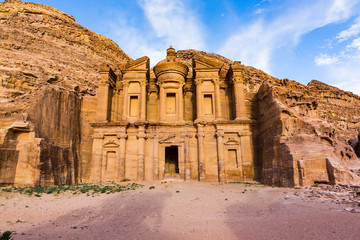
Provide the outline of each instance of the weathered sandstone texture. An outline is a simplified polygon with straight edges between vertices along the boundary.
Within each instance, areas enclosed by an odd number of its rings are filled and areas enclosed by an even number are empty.
[[[360,128],[360,97],[314,80],[306,86],[287,79],[279,80],[259,70],[225,58],[220,55],[193,50],[176,50],[171,47],[167,50],[167,58],[151,68],[148,56],[132,60],[112,41],[77,24],[73,17],[45,5],[8,0],[0,5],[0,184],[31,185],[46,185],[70,183],[118,181],[124,178],[143,181],[173,178],[186,180],[231,182],[244,181],[257,181],[276,186],[308,186],[315,183],[348,184],[360,184],[360,142],[357,135]]]
[[[33,184],[58,184],[79,182],[80,176],[80,137],[81,131],[80,113],[82,98],[88,95],[95,95],[97,90],[97,83],[100,77],[98,73],[100,63],[107,63],[115,66],[131,59],[112,41],[77,24],[73,17],[48,6],[38,4],[7,0],[0,4],[0,173],[0,183]]]

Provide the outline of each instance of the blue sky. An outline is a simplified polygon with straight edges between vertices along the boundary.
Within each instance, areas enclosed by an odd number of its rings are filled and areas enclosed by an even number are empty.
[[[37,2],[49,5],[74,16],[78,23],[115,41],[133,59],[146,55],[151,58],[151,66],[165,57],[165,50],[171,44],[177,49],[195,49],[220,54],[232,60],[240,60],[243,64],[257,67],[278,78],[288,78],[305,84],[314,79],[360,94],[360,0],[176,0],[107,0],[103,1],[83,0],[33,0]]]

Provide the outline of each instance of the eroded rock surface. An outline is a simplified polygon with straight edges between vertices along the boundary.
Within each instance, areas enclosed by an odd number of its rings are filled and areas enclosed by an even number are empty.
[[[18,0],[5,0],[0,6],[0,183],[24,185],[48,185],[89,181],[93,161],[94,138],[103,139],[103,135],[96,137],[90,124],[99,119],[99,108],[105,117],[99,126],[104,128],[114,146],[119,139],[132,139],[135,143],[140,138],[144,143],[156,137],[148,132],[148,120],[156,127],[159,110],[159,87],[156,83],[156,74],[148,68],[148,58],[144,57],[134,61],[129,57],[112,41],[77,24],[72,16],[42,4],[24,3]],[[185,64],[188,70],[184,85],[184,120],[190,126],[205,125],[208,137],[213,143],[206,151],[213,151],[220,143],[214,139],[223,135],[221,131],[209,134],[209,129],[219,123],[210,119],[196,122],[197,108],[194,61],[201,59],[202,69],[196,73],[212,79],[219,78],[221,117],[216,120],[236,122],[238,106],[249,125],[249,129],[240,134],[248,137],[251,160],[247,160],[253,180],[276,186],[309,186],[315,183],[350,184],[360,184],[360,140],[355,138],[360,128],[360,97],[356,95],[314,80],[306,86],[287,79],[279,80],[259,70],[228,59],[217,54],[193,50],[174,50],[175,61]],[[145,69],[149,73],[144,75],[145,82],[146,114],[142,113],[141,132],[138,124],[124,122],[123,101],[124,97],[123,78],[131,79]],[[107,84],[110,76],[113,81],[113,95],[106,95],[113,104],[100,106],[98,85]],[[211,152],[211,165],[206,167],[212,171],[211,179],[218,180],[219,154]],[[243,90],[240,106],[235,105],[233,68],[237,71],[236,79]],[[135,160],[140,155],[146,157],[144,152],[137,151],[137,147],[130,153]],[[186,137],[205,135],[198,128]],[[139,165],[133,161],[132,171],[139,171]],[[197,167],[197,155],[193,153],[191,160]],[[105,78],[100,81],[99,66],[105,66],[101,76]],[[125,134],[129,123],[132,127],[130,135]],[[193,137],[192,147],[196,148],[198,143]],[[197,168],[191,167],[191,174],[197,174]],[[118,132],[120,124],[126,130]],[[144,171],[153,172],[152,168],[147,167]],[[204,171],[199,171],[199,175],[207,176]],[[241,144],[234,141],[227,144]],[[109,134],[109,126],[114,128]],[[98,151],[99,156],[104,152]]]
[[[73,17],[46,5],[10,0],[0,3],[0,178],[2,183],[15,183],[27,185],[36,184],[47,185],[79,182],[80,176],[80,109],[83,96],[95,95],[97,91],[97,83],[100,77],[98,73],[99,66],[104,62],[114,66],[121,64],[131,59],[111,40],[87,29],[76,23]]]
[[[351,93],[327,85],[317,81],[311,81],[307,87],[294,81],[284,80],[270,80],[263,83],[257,95],[259,111],[258,120],[259,133],[257,137],[260,153],[260,161],[262,165],[262,182],[282,186],[309,185],[315,182],[344,183],[359,183],[359,160],[347,140],[352,138],[359,128],[360,97]]]
[[[6,1],[0,4],[0,103],[0,116],[7,117],[23,112],[34,100],[34,96],[39,94],[43,86],[55,86],[70,91],[76,88],[85,94],[96,94],[96,84],[99,79],[98,70],[100,64],[105,63],[116,65],[125,62],[130,59],[114,42],[77,24],[72,16],[48,6],[28,2],[24,3],[20,1]]]

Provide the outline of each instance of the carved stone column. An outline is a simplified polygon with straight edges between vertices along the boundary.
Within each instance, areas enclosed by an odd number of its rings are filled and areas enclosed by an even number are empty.
[[[184,113],[182,112],[184,112],[183,101],[184,103],[183,94],[183,87],[185,84],[184,82],[180,82],[179,84],[178,95],[178,120],[183,121],[184,117]]]
[[[196,136],[198,140],[198,171],[199,181],[205,181],[205,165],[204,140],[205,134],[204,136],[203,125],[201,124],[197,124],[197,134]]]
[[[214,80],[215,90],[215,118],[217,119],[221,119],[222,117],[221,109],[221,105],[220,88],[220,79],[216,79]]]
[[[165,119],[166,101],[166,99],[164,87],[163,83],[161,83],[159,84],[160,92],[160,98],[159,111],[160,109],[159,115],[159,119],[160,121],[164,121]]]
[[[102,121],[107,121],[110,119],[108,118],[110,109],[109,108],[110,103],[109,105],[110,84],[106,82],[102,82],[99,86],[99,91],[97,103],[97,120]]]
[[[236,120],[241,119],[245,119],[246,117],[245,101],[243,83],[243,78],[238,76],[236,78],[235,75],[232,81],[234,88],[235,105],[236,115]]]
[[[125,120],[127,119],[128,113],[129,109],[128,111],[128,89],[129,83],[126,81],[124,81],[123,84],[123,114],[122,119]]]
[[[140,84],[141,88],[140,95],[140,121],[145,121],[146,119],[146,88],[147,82],[145,81],[141,81]]]
[[[225,174],[224,157],[224,153],[223,142],[224,132],[221,130],[217,130],[216,134],[217,140],[217,146],[218,164],[218,178],[219,182],[225,182]]]
[[[181,136],[184,140],[184,158],[185,166],[184,177],[185,181],[190,181],[191,177],[191,171],[190,154],[190,148],[189,139],[191,136],[190,134],[186,133]]]
[[[195,80],[196,86],[196,104],[197,114],[197,118],[198,120],[202,119],[202,96],[201,89],[202,81],[201,79],[197,79]]]
[[[112,89],[114,89],[116,85],[117,77],[116,75],[108,65],[105,64],[100,67],[100,72],[101,78],[99,86],[99,91],[97,103],[97,120],[101,121],[106,122],[111,120],[110,117],[112,97]]]
[[[159,178],[159,162],[158,149],[159,137],[157,133],[152,133],[149,137],[151,140],[152,138],[152,153],[153,171],[153,178],[154,180],[158,180]]]
[[[104,134],[99,132],[95,132],[93,136],[93,141],[92,156],[91,169],[90,178],[90,182],[97,183],[97,182],[101,182],[102,178],[102,171],[103,151],[103,144]]]
[[[120,139],[120,146],[119,169],[118,168],[119,173],[118,175],[120,179],[120,180],[125,178],[126,174],[126,141],[127,137],[126,130],[124,127],[121,131],[121,133],[117,135],[118,139]]]
[[[144,175],[145,169],[144,162],[145,144],[145,140],[147,136],[145,133],[145,127],[143,126],[139,126],[138,136],[137,134],[137,136],[139,145],[138,146],[138,163],[137,176],[137,180],[142,181],[144,181],[145,173]]]

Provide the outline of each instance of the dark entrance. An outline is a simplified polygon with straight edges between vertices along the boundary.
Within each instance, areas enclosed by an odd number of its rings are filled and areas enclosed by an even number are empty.
[[[178,160],[178,147],[176,146],[171,146],[169,147],[165,147],[165,173],[179,173]]]

